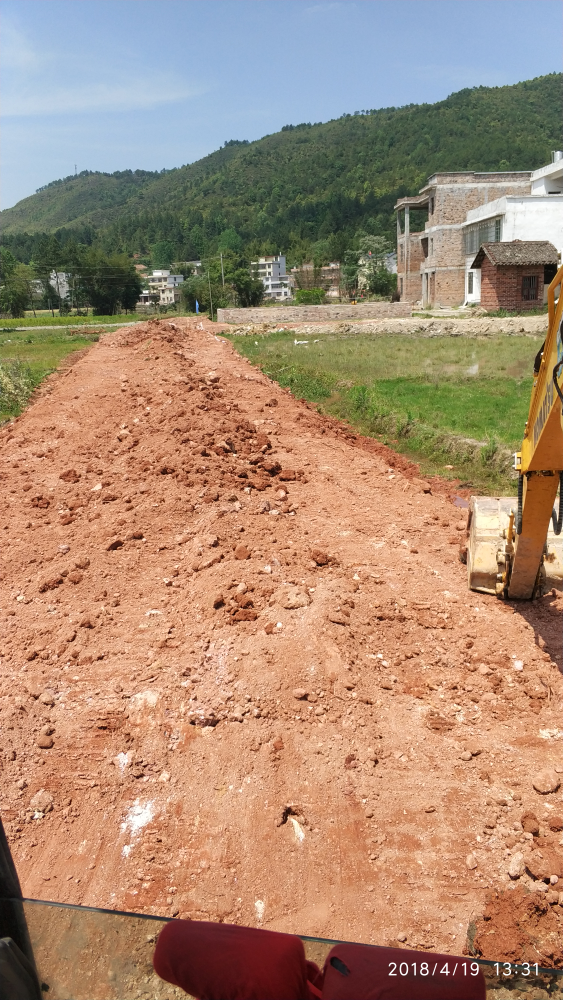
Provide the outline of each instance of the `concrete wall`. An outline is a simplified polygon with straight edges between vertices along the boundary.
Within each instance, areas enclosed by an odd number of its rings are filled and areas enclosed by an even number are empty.
[[[399,317],[411,317],[413,305],[409,302],[372,302],[354,305],[321,305],[256,308],[230,308],[217,310],[217,321],[227,323],[260,323],[277,322],[282,323],[323,322],[332,320],[369,319]]]

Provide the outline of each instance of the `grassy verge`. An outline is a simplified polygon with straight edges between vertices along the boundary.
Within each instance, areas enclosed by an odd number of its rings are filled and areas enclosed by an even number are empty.
[[[83,331],[75,333],[71,330],[54,330],[50,331],[24,332],[9,331],[9,337],[0,333],[0,421],[19,415],[25,407],[33,391],[47,375],[56,369],[64,358],[72,353],[83,349],[99,339],[99,333]]]
[[[346,420],[363,433],[371,435],[420,463],[423,474],[437,474],[457,480],[480,492],[512,494],[515,487],[511,453],[519,447],[528,410],[532,381],[530,373],[541,337],[433,338],[389,336],[343,338],[325,337],[299,344],[294,331],[258,336],[232,337],[234,346],[247,358],[296,395],[317,404],[319,410]]]
[[[66,315],[62,316],[54,315],[54,318],[50,312],[45,314],[32,315],[17,319],[7,318],[0,319],[0,333],[14,330],[24,327],[75,327],[114,324],[119,325],[143,320],[144,317],[133,314],[128,314],[109,316],[72,316]]]

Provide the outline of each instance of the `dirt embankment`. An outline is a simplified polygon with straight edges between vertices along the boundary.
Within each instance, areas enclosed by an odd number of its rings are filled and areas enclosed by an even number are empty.
[[[375,336],[397,335],[423,337],[488,337],[497,335],[520,336],[545,336],[547,332],[547,315],[507,317],[442,318],[438,317],[426,318],[420,317],[404,318],[370,319],[354,321],[310,322],[280,321],[251,322],[228,325],[225,329],[230,334],[248,336],[282,330],[296,330],[302,335]]]
[[[490,891],[534,900],[534,943],[495,939],[500,952],[536,948],[547,963],[555,929],[563,931],[562,764],[561,598],[516,607],[468,592],[457,552],[465,521],[445,492],[426,493],[413,465],[298,402],[237,355],[210,323],[156,321],[107,335],[65,374],[52,377],[27,413],[0,433],[2,677],[0,708],[3,770],[0,807],[26,896],[124,909],[238,922],[315,935],[461,952],[469,923],[482,914]],[[499,907],[475,938],[482,949]]]

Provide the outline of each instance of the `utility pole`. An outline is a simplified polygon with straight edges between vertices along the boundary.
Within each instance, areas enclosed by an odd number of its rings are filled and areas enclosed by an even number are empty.
[[[221,263],[222,283],[223,289],[225,285],[224,273],[223,262],[223,255],[221,252],[220,257]]]
[[[59,300],[59,316],[62,316],[61,305],[60,289],[59,282],[59,272],[55,270],[56,279],[57,293]]]
[[[210,304],[211,319],[213,322],[213,310],[212,297],[210,279],[210,274],[208,270],[208,284],[209,286]]]

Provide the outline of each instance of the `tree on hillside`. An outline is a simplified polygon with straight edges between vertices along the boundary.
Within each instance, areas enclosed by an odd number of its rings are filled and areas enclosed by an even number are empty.
[[[219,238],[218,248],[219,252],[232,251],[235,253],[240,253],[243,246],[243,240],[234,228],[228,228],[222,232]]]
[[[176,256],[176,249],[174,244],[169,240],[160,240],[151,247],[151,258],[152,264],[155,269],[169,269],[171,266]]]

